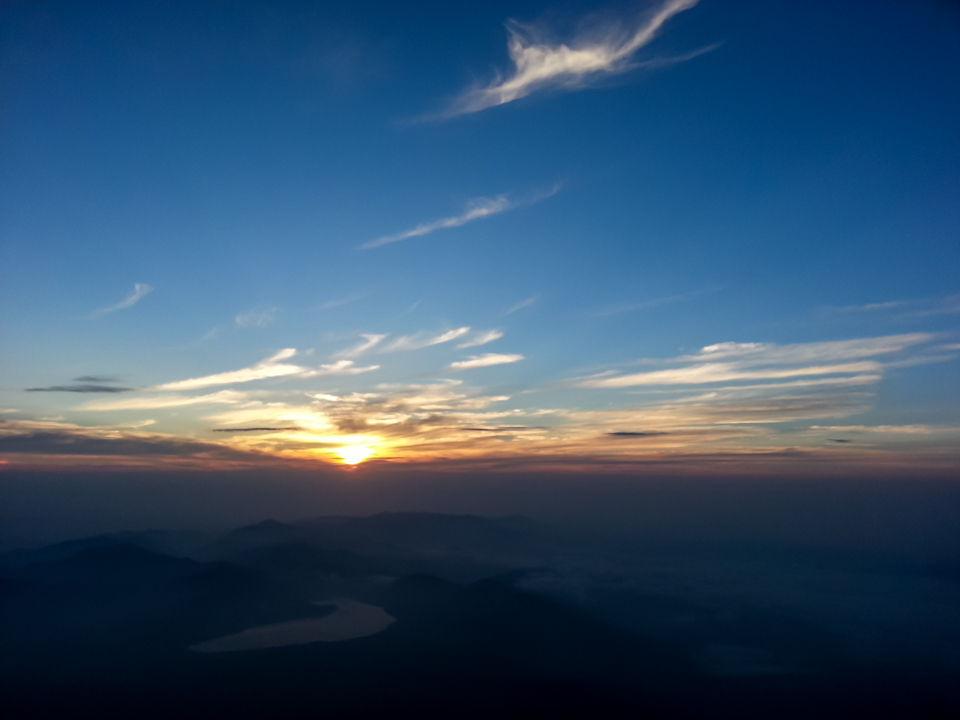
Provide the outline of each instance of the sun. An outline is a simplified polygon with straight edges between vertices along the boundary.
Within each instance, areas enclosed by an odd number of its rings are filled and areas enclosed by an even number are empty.
[[[342,459],[342,463],[350,465],[357,465],[365,460],[373,454],[373,450],[369,447],[358,445],[341,447],[335,451]]]

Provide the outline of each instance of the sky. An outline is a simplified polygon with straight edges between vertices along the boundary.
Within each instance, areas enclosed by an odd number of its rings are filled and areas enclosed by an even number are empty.
[[[62,2],[4,2],[0,56],[0,232],[0,463],[9,470],[144,469],[178,471],[283,468],[361,471],[365,468],[793,476],[957,476],[960,431],[960,7],[950,2],[683,0],[648,2],[321,3],[304,1]]]

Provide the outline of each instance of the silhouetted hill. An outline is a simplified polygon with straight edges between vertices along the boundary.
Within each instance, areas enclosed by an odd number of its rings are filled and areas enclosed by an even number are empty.
[[[482,674],[485,668],[496,668],[500,675],[543,679],[567,677],[650,689],[652,682],[658,686],[684,678],[688,683],[700,675],[695,665],[661,643],[649,641],[602,624],[563,604],[522,591],[491,579],[465,585],[458,585],[424,574],[398,579],[382,596],[382,606],[399,620],[393,634],[409,634],[413,653],[444,659],[439,665]]]
[[[78,584],[90,586],[124,586],[129,587],[168,582],[197,572],[201,565],[195,561],[184,558],[174,558],[142,549],[129,543],[117,543],[83,549],[64,559],[48,562],[36,563],[20,569],[19,576],[25,579],[52,584]]]
[[[215,557],[227,559],[234,559],[238,558],[251,549],[274,545],[297,543],[308,533],[301,527],[272,520],[267,520],[260,523],[235,529],[220,536],[205,548],[204,554],[209,557]]]
[[[35,549],[17,549],[0,554],[0,567],[20,567],[31,564],[56,561],[66,559],[82,550],[112,546],[125,542],[112,535],[101,535],[88,538],[63,542]]]
[[[0,554],[0,567],[18,567],[30,564],[64,559],[83,549],[103,547],[126,543],[157,553],[178,556],[189,555],[209,540],[207,533],[190,531],[172,531],[156,529],[143,531],[128,531],[105,534],[83,539],[62,542],[34,549],[16,549]]]
[[[268,519],[258,523],[247,526],[243,526],[228,533],[226,537],[243,538],[255,538],[259,541],[268,540],[274,540],[287,537],[298,532],[297,526],[283,523],[272,519]]]

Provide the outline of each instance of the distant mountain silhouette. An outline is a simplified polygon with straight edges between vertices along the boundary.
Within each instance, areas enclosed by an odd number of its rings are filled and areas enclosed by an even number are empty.
[[[682,547],[652,558],[608,540],[584,542],[528,519],[418,513],[384,513],[362,518],[332,516],[291,523],[269,521],[232,530],[201,546],[195,535],[120,533],[5,554],[0,571],[0,686],[6,719],[25,720],[78,715],[102,720],[171,718],[379,718],[412,714],[422,719],[558,716],[672,718],[727,717],[747,718],[954,717],[960,705],[953,667],[931,661],[916,671],[895,665],[879,667],[845,659],[844,648],[854,640],[793,611],[752,607],[734,593],[722,602],[701,599],[684,587],[702,577],[715,586],[727,582],[723,563],[745,563],[743,553]],[[346,640],[211,654],[189,652],[191,646],[256,628],[330,616],[338,598],[378,606],[396,620],[377,634]],[[785,566],[772,554],[761,557],[763,573],[806,566],[804,556],[787,555]],[[194,559],[144,548],[148,543],[198,547]],[[666,578],[682,587],[671,595],[648,590]],[[821,583],[846,566],[830,566]],[[936,582],[955,582],[941,570]]]
[[[327,536],[383,548],[399,548],[409,551],[460,551],[467,552],[481,549],[488,552],[495,549],[515,551],[529,539],[528,534],[516,526],[517,522],[503,522],[471,515],[449,515],[430,513],[394,513],[387,512],[363,518],[321,518],[303,522],[304,526],[316,529]]]
[[[154,552],[181,556],[202,545],[206,537],[205,533],[185,531],[148,530],[144,531],[110,533],[83,539],[62,542],[35,549],[17,549],[0,554],[0,567],[16,567],[34,563],[64,559],[81,550],[127,543]]]
[[[261,569],[272,574],[296,575],[307,573],[323,575],[335,574],[349,576],[384,572],[384,567],[371,559],[344,550],[334,551],[326,551],[319,547],[303,542],[291,542],[252,548],[239,555],[239,561],[244,565]]]

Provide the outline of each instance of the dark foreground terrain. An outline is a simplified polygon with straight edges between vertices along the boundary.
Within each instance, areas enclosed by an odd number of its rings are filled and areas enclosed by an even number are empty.
[[[5,718],[302,718],[379,717],[408,712],[424,717],[468,717],[955,718],[960,716],[960,580],[955,565],[791,548],[645,544],[578,534],[517,517],[500,519],[415,513],[386,513],[366,518],[326,517],[289,525],[270,521],[218,535],[155,531],[102,536],[0,555],[3,713]],[[394,621],[384,629],[352,638],[229,652],[200,652],[190,647],[257,627],[333,616],[345,599],[384,609]]]

